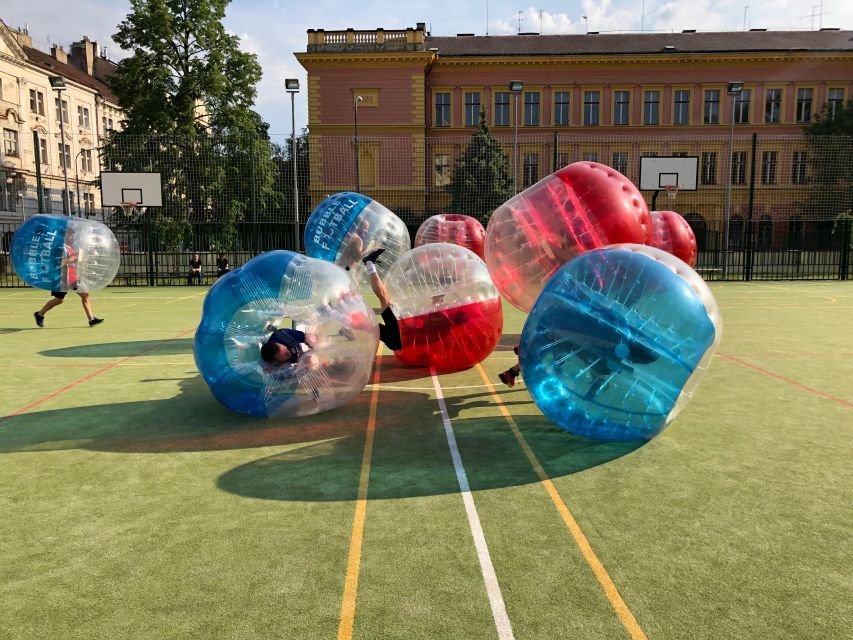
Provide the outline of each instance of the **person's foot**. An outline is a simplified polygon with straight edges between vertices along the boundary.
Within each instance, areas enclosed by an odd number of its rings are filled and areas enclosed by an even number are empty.
[[[34,312],[33,316],[34,316],[36,324],[40,327],[44,327],[44,316],[38,312]]]
[[[383,248],[379,248],[365,255],[362,259],[362,263],[374,262],[372,263],[377,264],[377,258],[386,250]]]
[[[104,319],[102,318],[93,317],[89,322],[89,326],[92,327],[99,324],[104,322]]]
[[[513,349],[513,350],[516,355],[519,355],[519,347],[517,344]]]
[[[502,382],[509,387],[514,387],[515,385],[516,374],[510,369],[499,374],[499,377]]]

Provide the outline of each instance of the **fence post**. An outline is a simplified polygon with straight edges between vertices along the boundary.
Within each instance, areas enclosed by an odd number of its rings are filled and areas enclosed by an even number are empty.
[[[148,261],[148,286],[156,286],[155,279],[154,254],[153,239],[153,227],[151,209],[150,207],[146,207],[145,220],[145,234],[147,247]]]
[[[256,190],[255,167],[254,142],[255,135],[249,135],[250,181],[251,188],[250,199],[251,221],[256,223]]]
[[[558,133],[554,131],[553,138],[552,165],[552,173],[557,171],[560,167],[557,166],[558,162]]]
[[[843,281],[848,280],[848,276],[851,254],[851,250],[853,250],[853,244],[851,234],[853,231],[853,220],[849,219],[842,219],[840,227],[841,237],[839,275],[839,279]]]
[[[752,137],[750,172],[750,179],[746,233],[746,248],[744,264],[744,279],[749,282],[752,277],[754,254],[754,247],[755,235],[753,225],[753,217],[755,186],[755,170],[757,154],[757,133],[753,132]]]
[[[39,136],[37,131],[33,129],[33,136],[34,154],[36,177],[38,214],[44,213],[43,187],[41,169],[40,146]]]

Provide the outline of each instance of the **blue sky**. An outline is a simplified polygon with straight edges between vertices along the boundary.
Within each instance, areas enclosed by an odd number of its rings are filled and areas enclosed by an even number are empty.
[[[305,50],[308,28],[347,29],[403,28],[423,21],[436,37],[466,33],[508,35],[521,31],[540,31],[545,34],[620,31],[680,31],[684,29],[719,31],[758,28],[799,30],[823,27],[853,28],[853,3],[848,0],[814,0],[810,3],[785,0],[573,0],[569,2],[541,2],[537,5],[501,0],[466,2],[431,1],[397,2],[366,0],[357,3],[325,0],[298,3],[290,0],[234,0],[227,9],[226,27],[241,38],[243,48],[257,54],[265,74],[258,87],[256,109],[269,124],[271,134],[291,134],[290,101],[283,89],[284,77],[299,77],[304,88],[306,75],[292,53]],[[126,0],[75,0],[69,9],[68,0],[38,0],[34,2],[4,3],[0,16],[9,27],[28,26],[36,47],[48,51],[50,42],[67,45],[85,35],[109,47],[109,55],[114,60],[126,55],[109,39],[131,7]],[[297,130],[307,124],[307,100],[303,91],[296,98]]]

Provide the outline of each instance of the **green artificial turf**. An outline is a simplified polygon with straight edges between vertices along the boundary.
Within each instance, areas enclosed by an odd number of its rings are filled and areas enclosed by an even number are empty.
[[[192,363],[192,340],[205,288],[108,289],[93,296],[95,312],[107,322],[90,329],[75,296],[49,314],[43,330],[31,318],[48,296],[32,289],[0,289],[0,425],[0,638],[258,638],[317,639],[337,636],[372,387],[347,406],[311,418],[264,420],[234,415],[214,400]],[[507,390],[496,379],[509,364],[524,316],[506,305],[503,345],[483,365],[503,402],[647,638],[843,638],[853,626],[851,562],[853,379],[853,284],[836,283],[729,283],[712,285],[724,318],[724,342],[692,401],[669,429],[645,445],[599,443],[562,432],[542,417],[522,385]],[[353,638],[496,638],[497,633],[429,372],[400,366],[387,351],[382,360]],[[625,638],[630,637],[476,368],[438,377],[514,638]]]

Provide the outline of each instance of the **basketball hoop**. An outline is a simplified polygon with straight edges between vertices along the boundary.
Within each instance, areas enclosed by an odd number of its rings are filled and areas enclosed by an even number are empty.
[[[121,202],[121,207],[125,216],[128,217],[132,216],[134,212],[137,205],[136,201],[130,201],[128,202]]]
[[[679,190],[679,184],[675,184],[673,185],[664,185],[664,189],[669,200],[673,200],[675,199]]]

